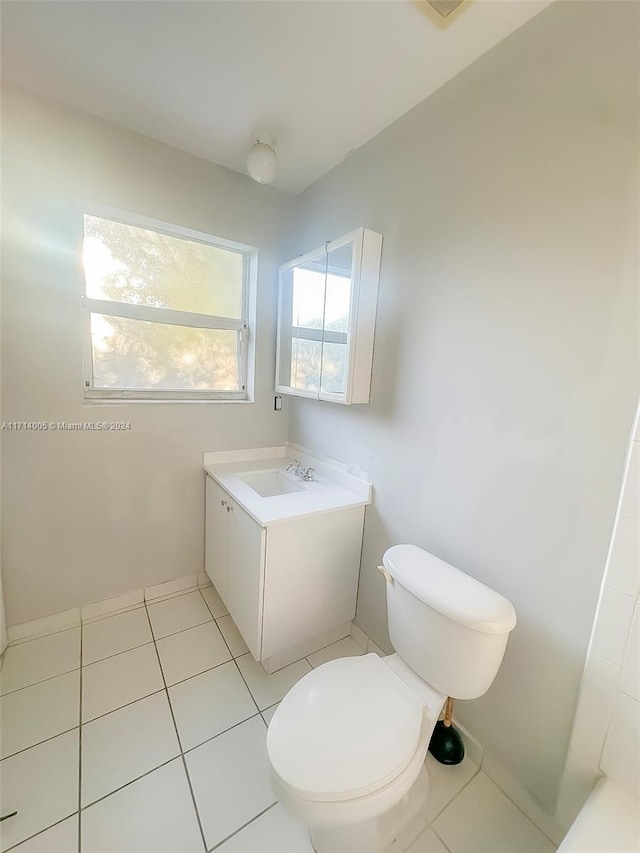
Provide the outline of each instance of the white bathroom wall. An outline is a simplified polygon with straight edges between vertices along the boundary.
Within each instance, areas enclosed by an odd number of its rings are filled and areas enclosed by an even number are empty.
[[[638,388],[638,105],[640,5],[631,3],[555,3],[303,193],[299,199],[297,252],[312,248],[361,224],[384,234],[371,405],[347,407],[298,399],[292,404],[291,440],[370,471],[376,493],[367,514],[356,623],[379,645],[389,651],[383,579],[376,569],[385,548],[397,542],[414,542],[502,592],[514,602],[519,620],[495,683],[483,699],[457,705],[457,715],[482,744],[552,813],[565,759],[580,679],[602,578]]]
[[[287,438],[287,414],[273,412],[273,370],[275,346],[275,297],[280,248],[294,206],[291,197],[240,175],[115,126],[9,86],[2,100],[3,143],[2,198],[5,234],[2,257],[3,299],[3,420],[8,421],[131,421],[130,432],[5,432],[3,436],[3,576],[9,625],[203,571],[203,451],[282,443]],[[77,196],[255,246],[259,250],[256,397],[255,404],[136,404],[90,405],[82,402],[81,327],[75,201]]]
[[[636,430],[630,449],[629,460],[607,566],[585,667],[558,806],[558,818],[566,826],[570,825],[586,799],[598,777],[604,772],[636,796],[640,796],[640,485],[640,423],[636,417]]]
[[[0,655],[4,654],[8,641],[8,637],[2,580],[2,574],[1,555],[2,551],[1,544],[2,539],[1,516],[2,512],[1,503],[1,487],[0,490]],[[0,484],[2,480],[2,432],[0,429]],[[0,425],[2,421],[2,406],[1,383],[1,368],[0,370]],[[1,352],[1,340],[2,336],[1,317],[1,302],[2,298],[0,293],[0,354]],[[1,356],[0,358],[0,366],[1,364]]]

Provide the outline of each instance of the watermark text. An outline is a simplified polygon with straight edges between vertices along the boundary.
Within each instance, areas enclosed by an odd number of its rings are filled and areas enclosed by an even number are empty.
[[[43,432],[48,431],[52,432],[73,431],[124,431],[131,430],[131,422],[103,422],[99,421],[81,422],[53,421],[3,421],[1,427],[2,431],[34,431]]]

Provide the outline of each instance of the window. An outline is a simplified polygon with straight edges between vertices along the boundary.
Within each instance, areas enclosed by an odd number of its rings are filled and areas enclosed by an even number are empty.
[[[84,207],[83,263],[85,286],[86,337],[85,398],[101,399],[247,400],[250,289],[255,278],[255,249],[131,214],[94,207]]]

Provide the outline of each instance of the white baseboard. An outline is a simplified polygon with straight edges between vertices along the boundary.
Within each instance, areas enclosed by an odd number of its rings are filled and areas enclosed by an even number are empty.
[[[38,619],[12,625],[7,628],[9,644],[14,645],[42,636],[81,626],[81,612],[79,607],[69,610]]]
[[[367,653],[368,638],[366,634],[353,622],[351,625],[350,635],[359,646]]]
[[[174,596],[177,594],[198,588],[198,575],[196,574],[170,581],[150,587],[144,589],[144,601],[157,601]]]
[[[144,590],[141,589],[124,595],[111,598],[90,604],[81,607],[81,616],[82,622],[90,622],[111,615],[126,611],[141,606],[144,602]]]
[[[83,623],[87,623],[143,606],[146,600],[156,602],[197,589],[204,589],[212,585],[205,573],[200,573],[106,599],[45,617],[8,626],[8,637],[10,646],[79,626]]]
[[[476,738],[454,717],[453,721],[463,740],[465,751],[465,755],[472,761],[480,767],[482,763],[484,755],[484,749]]]

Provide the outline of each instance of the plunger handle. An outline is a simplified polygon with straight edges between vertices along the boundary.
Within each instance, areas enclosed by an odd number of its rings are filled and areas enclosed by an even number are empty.
[[[452,715],[453,711],[454,699],[449,696],[446,701],[444,718],[443,722],[446,727],[450,727],[452,724]]]

